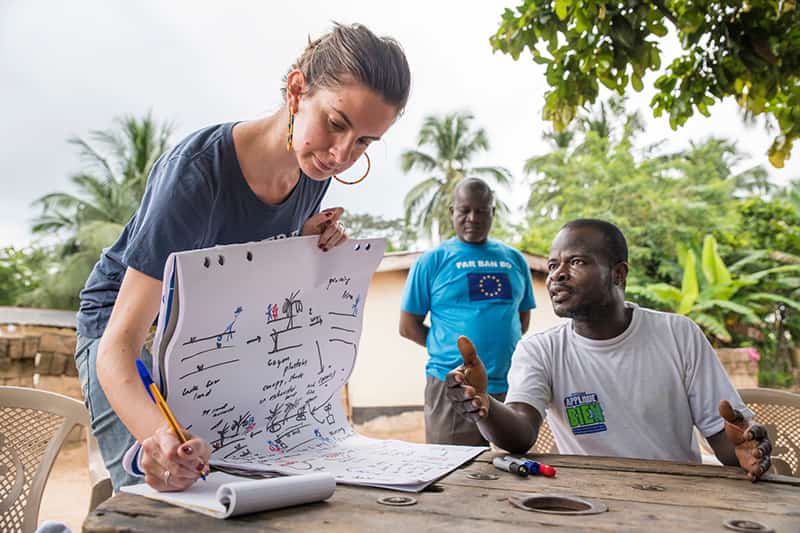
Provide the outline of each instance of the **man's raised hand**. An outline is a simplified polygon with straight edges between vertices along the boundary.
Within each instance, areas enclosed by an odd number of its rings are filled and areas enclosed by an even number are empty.
[[[771,463],[770,457],[772,449],[772,445],[767,436],[767,431],[763,425],[748,422],[739,411],[733,408],[727,400],[722,400],[719,405],[719,411],[725,422],[724,429],[726,436],[735,448],[735,453],[740,465],[747,473],[750,480],[755,481],[770,469]]]
[[[458,347],[463,359],[463,364],[449,373],[446,378],[447,397],[453,404],[454,408],[466,418],[474,422],[486,417],[489,409],[488,380],[485,368],[478,355],[472,342],[466,336],[458,337]]]

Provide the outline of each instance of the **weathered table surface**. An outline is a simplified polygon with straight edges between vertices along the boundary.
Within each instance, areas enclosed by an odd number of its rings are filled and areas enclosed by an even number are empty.
[[[409,494],[380,489],[339,485],[331,499],[325,502],[233,518],[222,521],[160,502],[129,494],[117,494],[97,508],[84,522],[85,532],[136,531],[196,533],[210,531],[402,531],[410,533],[420,531],[527,531],[544,526],[559,526],[568,531],[731,531],[722,524],[732,520],[758,522],[777,532],[800,532],[800,478],[767,475],[767,480],[753,484],[737,468],[656,461],[580,456],[544,455],[531,457],[558,468],[557,478],[532,477],[523,478],[495,469],[490,462],[494,454],[487,452],[444,478],[423,493]],[[542,494],[558,494],[574,496],[606,505],[608,510],[599,514],[571,516],[528,511],[511,504],[512,499]],[[418,503],[408,506],[385,506],[377,500],[388,496],[412,496]],[[473,479],[475,473],[496,475],[497,480]]]

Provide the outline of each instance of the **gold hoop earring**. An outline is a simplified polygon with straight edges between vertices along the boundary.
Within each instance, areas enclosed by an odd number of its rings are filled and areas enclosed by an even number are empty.
[[[288,129],[287,138],[287,142],[286,146],[287,152],[291,151],[293,144],[293,129],[295,114],[289,107],[289,113],[287,129]]]
[[[352,181],[347,181],[342,179],[335,175],[332,175],[333,178],[341,183],[348,185],[354,185],[359,183],[363,181],[368,175],[370,171],[371,166],[371,162],[368,155],[365,151],[363,155],[364,155],[367,161],[367,167],[366,171],[363,176],[356,180]]]

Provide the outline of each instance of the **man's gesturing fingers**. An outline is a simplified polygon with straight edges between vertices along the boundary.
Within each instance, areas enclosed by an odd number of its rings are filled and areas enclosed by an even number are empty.
[[[478,394],[486,394],[488,385],[488,379],[485,368],[472,342],[466,336],[460,336],[456,342],[464,364],[460,368],[463,374],[463,382],[474,387]]]
[[[470,420],[475,421],[487,415],[489,401],[487,391],[488,380],[485,369],[471,341],[466,336],[460,336],[457,341],[458,349],[462,356],[463,364],[449,373],[446,379],[447,397],[453,403],[454,409]]]
[[[728,400],[722,400],[719,405],[720,415],[725,419],[725,434],[735,448],[735,453],[740,466],[747,472],[749,480],[754,481],[768,471],[771,465],[771,457],[772,445],[768,438],[766,428],[759,424],[752,423],[744,418],[741,412],[733,408]]]
[[[488,412],[488,406],[484,403],[487,400],[486,395],[478,395],[474,387],[457,383],[453,381],[448,380],[448,386],[445,393],[448,399],[453,404],[453,409],[469,420],[476,422],[482,417],[486,416]]]
[[[733,408],[729,401],[723,399],[719,404],[719,413],[725,421],[725,432],[727,436],[736,447],[747,439],[744,432],[748,429],[748,424],[741,412]]]
[[[468,337],[464,336],[460,336],[457,341],[458,347],[463,359],[465,368],[478,364],[482,364],[478,356],[474,346]]]

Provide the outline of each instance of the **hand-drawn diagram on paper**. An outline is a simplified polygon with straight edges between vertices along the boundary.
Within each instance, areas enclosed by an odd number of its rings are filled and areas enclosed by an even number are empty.
[[[313,237],[220,247],[174,254],[167,265],[157,343],[162,379],[169,403],[181,423],[212,445],[212,463],[226,463],[298,474],[298,464],[309,470],[328,470],[343,482],[371,484],[414,484],[435,479],[478,453],[480,449],[453,447],[429,447],[368,439],[355,435],[346,418],[340,396],[356,361],[368,284],[383,255],[385,240],[351,241],[326,253],[318,251]]]

